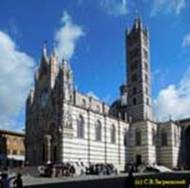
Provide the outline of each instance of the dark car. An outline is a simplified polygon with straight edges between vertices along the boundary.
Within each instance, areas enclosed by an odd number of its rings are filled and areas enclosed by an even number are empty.
[[[54,163],[42,165],[38,167],[38,170],[40,174],[40,176],[47,177],[54,177],[69,176],[73,176],[75,173],[75,169],[73,165],[68,162],[64,163]]]

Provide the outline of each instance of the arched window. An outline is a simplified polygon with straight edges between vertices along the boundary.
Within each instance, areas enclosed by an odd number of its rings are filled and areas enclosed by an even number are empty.
[[[102,126],[100,121],[98,120],[95,125],[95,137],[96,141],[101,141],[102,133]]]
[[[65,125],[66,128],[72,129],[72,118],[71,114],[68,114],[68,118]]]
[[[136,146],[141,146],[141,134],[140,130],[136,130],[135,135],[135,140]]]
[[[82,107],[84,107],[85,109],[86,105],[86,100],[84,99],[82,99]]]
[[[161,145],[163,146],[167,146],[168,145],[168,141],[167,134],[164,130],[161,135]]]
[[[178,144],[178,130],[176,126],[174,129],[174,146],[177,146]]]
[[[111,136],[111,143],[114,143],[112,144],[116,143],[116,130],[114,125],[111,126],[111,132],[110,130]]]
[[[82,115],[80,115],[77,121],[77,137],[80,138],[84,138],[84,119]]]
[[[68,121],[68,128],[71,129],[72,129],[72,120],[70,121]]]
[[[149,98],[146,98],[146,104],[149,105]]]

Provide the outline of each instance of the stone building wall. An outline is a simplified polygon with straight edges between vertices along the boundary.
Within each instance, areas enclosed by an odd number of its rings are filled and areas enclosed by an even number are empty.
[[[2,130],[0,130],[0,166],[8,166],[21,165],[23,162],[24,164],[25,156],[25,145],[24,134],[10,131]]]
[[[175,168],[179,166],[179,154],[181,138],[181,129],[175,122],[169,121],[168,122],[162,123],[158,125],[157,142],[157,160],[158,164],[164,165],[169,167],[171,168]],[[166,134],[167,138],[167,143],[163,143],[163,134]]]
[[[72,125],[73,131],[72,138],[64,134],[63,139],[63,161],[79,161],[81,160],[85,162],[106,163],[111,163],[115,164],[119,169],[124,168],[126,158],[125,145],[124,147],[125,132],[128,128],[128,124],[123,122],[116,119],[110,118],[110,117],[95,113],[96,112],[85,110],[87,109],[82,109],[76,106],[72,106],[72,118],[73,122]],[[77,138],[77,121],[80,115],[84,118],[84,138]],[[95,138],[96,133],[95,132],[95,126],[97,121],[100,121],[102,126],[101,137],[101,141],[97,141]],[[115,143],[111,143],[111,130],[112,126],[115,126]]]
[[[153,143],[153,138],[154,134],[152,130],[154,130],[156,135],[156,132],[157,126],[154,122],[148,121],[139,121],[135,123],[134,122],[131,126],[130,133],[131,134],[130,141],[130,161],[135,162],[133,163],[138,163],[138,157],[141,158],[141,162],[139,163],[146,164],[152,164],[156,163],[157,158],[156,155],[156,143]],[[141,140],[140,141],[140,143],[137,143],[137,139]],[[138,136],[139,138],[136,137]],[[138,131],[138,135],[137,133]]]

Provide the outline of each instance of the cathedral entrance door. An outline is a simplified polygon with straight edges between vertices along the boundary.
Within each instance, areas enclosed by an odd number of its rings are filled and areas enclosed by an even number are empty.
[[[142,163],[142,156],[140,155],[136,155],[136,163],[137,165],[141,165]]]

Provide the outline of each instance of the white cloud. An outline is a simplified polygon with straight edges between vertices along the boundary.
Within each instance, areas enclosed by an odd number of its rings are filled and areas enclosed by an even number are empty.
[[[179,15],[181,11],[185,8],[186,2],[186,0],[153,0],[153,4],[152,13],[151,13],[153,16],[161,12],[164,12],[169,13],[173,12],[178,15]]]
[[[128,5],[127,0],[102,0],[101,3],[102,8],[106,9],[108,13],[116,16],[122,15],[126,15],[128,12]]]
[[[180,119],[190,117],[190,71],[190,67],[178,85],[170,85],[166,88],[161,90],[158,95],[156,99],[154,101],[154,110],[156,114],[156,117],[160,120],[168,120],[168,117],[171,115],[173,119]]]
[[[16,126],[14,121],[19,112],[23,109],[25,103],[25,99],[28,93],[29,88],[30,88],[33,81],[33,68],[35,64],[33,59],[28,55],[18,49],[15,43],[8,34],[4,33],[5,32],[0,31],[0,123],[0,127],[5,129],[6,128],[15,128]]]
[[[97,96],[93,91],[89,91],[88,93],[87,91],[87,96],[91,97],[97,100],[100,100],[98,96],[97,98]]]
[[[75,51],[76,43],[80,37],[84,36],[85,34],[83,30],[80,26],[73,23],[72,19],[69,14],[68,14],[65,10],[62,18],[61,21],[61,28],[57,31],[55,35],[56,51],[58,55],[58,57],[62,60],[63,58],[67,60],[71,59]]]
[[[184,37],[182,45],[184,47],[190,46],[190,34],[188,34]]]

